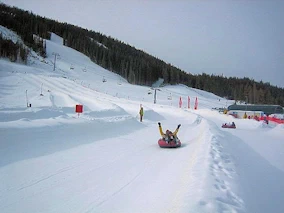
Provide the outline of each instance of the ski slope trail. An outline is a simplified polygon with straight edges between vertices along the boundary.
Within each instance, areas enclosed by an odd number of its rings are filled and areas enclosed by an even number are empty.
[[[224,159],[220,155],[221,149],[218,142],[217,133],[213,133],[214,125],[191,110],[181,109],[171,106],[153,104],[149,102],[144,102],[145,114],[144,123],[137,122],[138,118],[136,109],[139,104],[134,100],[115,97],[111,95],[98,92],[75,81],[58,75],[40,75],[26,72],[27,67],[20,67],[13,81],[16,86],[11,89],[4,88],[4,92],[14,97],[10,107],[1,109],[0,114],[9,123],[1,123],[1,134],[7,143],[2,143],[0,152],[4,160],[1,163],[3,176],[3,181],[7,182],[5,190],[6,195],[1,204],[5,212],[17,212],[17,206],[21,206],[29,212],[129,212],[159,212],[188,212],[189,209],[195,211],[201,208],[206,212],[241,209],[243,208],[241,201],[230,187],[232,180],[226,182],[224,175],[230,177],[233,171],[224,167]],[[159,136],[157,124],[158,120],[162,122],[164,130],[169,129],[174,130],[178,124],[182,124],[179,134],[183,146],[178,149],[161,149],[157,143]],[[29,101],[34,104],[30,110],[19,106],[19,102],[25,103],[25,95],[18,96],[22,91],[21,85],[25,85],[29,95]],[[78,118],[74,111],[74,105],[84,103],[84,114]],[[30,173],[23,173],[30,168],[35,168]],[[41,88],[43,84],[43,96],[40,96]],[[52,202],[45,203],[52,196]],[[9,82],[3,79],[3,85]],[[18,143],[20,134],[22,143]],[[218,193],[218,197],[211,195]],[[144,89],[137,87],[140,91]]]
[[[284,208],[283,126],[265,125],[254,120],[237,119],[210,109],[221,109],[234,102],[207,92],[181,85],[167,85],[157,88],[129,84],[125,79],[96,65],[85,56],[78,52],[61,44],[63,39],[52,33],[51,40],[47,42],[47,58],[43,59],[34,52],[29,56],[28,66],[10,62],[5,59],[0,59],[0,213],[44,212],[77,213],[88,213],[147,212],[151,213],[164,212],[180,213],[197,212],[208,213],[215,212],[262,213],[271,212],[282,213]],[[158,122],[162,123],[163,130],[173,130],[181,123],[178,135],[182,143],[180,148],[173,149],[159,148],[158,143],[159,135]],[[220,125],[234,121],[238,129],[222,129]],[[79,115],[74,111],[77,104],[83,104],[83,113]],[[144,109],[143,123],[139,121],[139,111],[141,104]],[[58,53],[62,56],[57,60],[55,71],[53,66],[54,54]],[[198,99],[198,109],[193,111],[194,101]],[[183,105],[178,107],[181,99]],[[155,96],[156,104],[152,103]]]
[[[198,113],[210,122],[221,139],[219,143],[211,144],[215,146],[213,159],[218,155],[223,159],[223,163],[213,160],[218,164],[214,165],[222,169],[228,178],[224,177],[222,181],[222,185],[219,184],[218,188],[224,189],[225,183],[229,183],[230,188],[234,190],[235,194],[231,194],[230,197],[235,196],[232,204],[238,204],[239,207],[244,206],[245,212],[269,212],[273,206],[273,212],[283,213],[284,196],[282,196],[284,189],[284,170],[283,161],[280,160],[283,153],[283,140],[281,134],[283,134],[283,127],[274,125],[268,126],[254,120],[239,120],[223,115],[218,117],[208,110],[203,110]],[[235,121],[237,129],[222,129],[220,124]],[[276,146],[279,151],[272,151],[272,144],[274,149]],[[271,179],[275,183],[271,185]],[[234,178],[235,183],[231,181]],[[223,140],[227,138],[231,140]],[[238,182],[238,186],[234,185]],[[266,186],[264,188],[259,186]]]
[[[95,120],[87,125],[73,124],[69,127],[49,129],[57,140],[39,137],[46,127],[39,128],[39,132],[34,132],[33,137],[41,138],[38,144],[28,144],[29,140],[25,141],[25,147],[7,146],[3,151],[8,153],[13,149],[19,149],[17,157],[1,169],[2,174],[7,174],[1,180],[9,179],[9,185],[5,187],[5,196],[0,203],[1,209],[5,212],[17,212],[17,206],[23,206],[28,212],[187,212],[196,209],[204,208],[204,212],[221,209],[230,211],[241,207],[241,202],[230,189],[226,188],[226,182],[218,175],[222,172],[230,178],[231,171],[222,168],[222,159],[228,160],[220,156],[220,146],[216,140],[216,136],[209,131],[210,127],[207,121],[200,116],[181,109],[178,115],[173,116],[165,107],[155,108],[157,114],[162,113],[166,119],[161,122],[164,129],[168,128],[172,129],[176,127],[172,122],[182,123],[179,135],[183,143],[181,148],[175,149],[161,149],[157,143],[159,137],[157,123],[145,120],[145,124],[134,125],[124,124],[134,128],[130,130],[125,129],[121,134],[110,131],[103,138],[101,133],[93,134],[92,128],[98,128]],[[220,198],[203,196],[209,192],[203,189],[205,184],[215,184],[216,189],[220,190]],[[82,142],[75,144],[70,138],[75,136],[70,133],[71,127],[82,130],[82,137],[77,139]],[[13,134],[6,133],[7,140],[13,141]],[[35,168],[29,173],[21,173],[29,168]],[[116,125],[121,125],[125,122],[134,122],[130,121],[118,121]],[[53,202],[45,203],[51,196]],[[215,160],[210,164],[210,158]],[[105,122],[99,121],[100,126]],[[18,159],[22,154],[22,159]],[[202,182],[199,177],[203,177]]]

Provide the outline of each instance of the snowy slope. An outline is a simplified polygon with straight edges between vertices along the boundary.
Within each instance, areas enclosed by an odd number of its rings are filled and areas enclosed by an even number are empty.
[[[154,91],[148,87],[131,85],[119,76],[100,67],[78,52],[62,45],[62,39],[53,33],[51,40],[47,42],[47,59],[42,58],[33,53],[29,60],[28,66],[12,63],[4,59],[0,59],[0,191],[0,212],[8,213],[27,212],[57,212],[61,213],[80,212],[156,212],[248,212],[284,212],[284,144],[283,125],[267,125],[251,120],[238,120],[210,109],[228,106],[230,102],[213,94],[180,85],[163,87],[157,90],[157,104],[153,103]],[[160,138],[157,122],[161,122],[164,130],[173,129],[180,123],[181,127],[178,134],[183,146],[177,149],[160,149],[156,141]],[[236,122],[237,129],[221,129],[221,123]],[[84,112],[79,116],[75,112],[75,104],[83,104]],[[138,114],[141,103],[145,113],[143,122],[139,122]],[[197,96],[199,102],[198,110],[193,110],[194,101]],[[186,107],[188,95],[191,100],[190,110]],[[180,96],[184,102],[182,108],[178,108]],[[57,58],[55,71],[53,71],[55,54]],[[10,34],[14,34],[7,29],[3,29]],[[27,108],[27,103],[31,104],[32,108]]]

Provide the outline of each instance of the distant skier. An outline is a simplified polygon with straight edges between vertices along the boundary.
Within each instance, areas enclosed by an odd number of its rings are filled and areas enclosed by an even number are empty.
[[[140,115],[140,122],[142,122],[144,113],[142,105],[141,104],[139,113]]]
[[[168,143],[173,140],[176,144],[177,143],[179,139],[178,140],[177,134],[181,125],[182,124],[179,124],[174,132],[169,131],[171,130],[166,130],[166,133],[164,133],[162,129],[161,124],[162,123],[158,122],[159,130],[161,135],[164,140]]]

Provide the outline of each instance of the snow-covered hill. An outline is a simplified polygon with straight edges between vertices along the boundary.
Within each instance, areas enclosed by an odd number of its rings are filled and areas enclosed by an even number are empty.
[[[210,93],[181,85],[160,87],[157,91],[157,103],[154,105],[154,88],[132,85],[119,76],[102,68],[80,53],[70,48],[63,46],[61,38],[52,33],[51,41],[47,41],[47,58],[43,59],[34,53],[30,56],[28,65],[15,64],[0,58],[0,213],[31,212],[56,212],[61,213],[80,212],[162,212],[259,212],[283,212],[284,206],[284,142],[283,125],[265,124],[252,120],[238,120],[211,109],[228,106],[231,102]],[[157,122],[162,122],[163,129],[175,129],[177,125],[182,124],[178,134],[183,146],[176,149],[161,149],[156,142],[160,139]],[[236,122],[237,129],[221,129],[221,123]],[[139,121],[138,114],[141,103],[144,108],[144,122]],[[75,104],[82,104],[84,112],[78,116],[75,112]],[[12,32],[2,27],[0,29],[13,38],[19,38]],[[198,110],[193,109],[196,96],[198,100]],[[182,108],[178,108],[181,97],[183,102]],[[188,109],[188,96],[191,102]]]

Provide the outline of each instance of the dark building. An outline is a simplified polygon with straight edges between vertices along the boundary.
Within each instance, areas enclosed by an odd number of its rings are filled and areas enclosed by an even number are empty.
[[[246,105],[241,105],[233,104],[235,105],[230,105],[228,108],[228,110],[234,110],[251,111],[263,111],[266,115],[275,114],[284,114],[283,107],[279,105]]]

